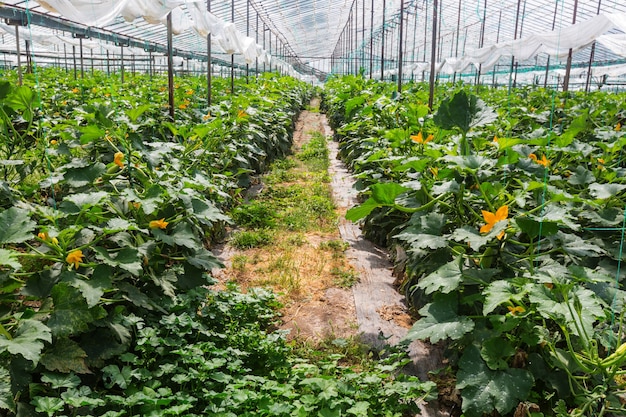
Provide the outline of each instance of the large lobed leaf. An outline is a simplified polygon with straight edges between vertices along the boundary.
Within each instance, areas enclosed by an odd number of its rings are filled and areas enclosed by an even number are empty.
[[[7,351],[13,355],[21,355],[26,359],[34,363],[38,363],[41,357],[41,353],[44,347],[44,342],[52,342],[51,330],[48,326],[37,320],[27,319],[20,322],[12,339],[8,339],[0,334],[0,352]]]
[[[0,213],[0,244],[13,243],[21,243],[33,238],[33,233],[37,224],[31,220],[26,210],[21,209],[14,207],[12,207]]]
[[[459,370],[457,374],[457,388],[461,390],[462,401],[462,409],[466,417],[480,417],[487,414],[491,415],[494,410],[503,415],[511,411],[521,401],[527,399],[534,382],[532,374],[526,370],[513,368],[495,371],[490,369],[483,360],[479,349],[475,346],[470,346],[465,351],[459,362]]]
[[[419,310],[421,317],[413,326],[404,338],[405,341],[422,340],[429,339],[431,343],[436,343],[441,340],[449,338],[453,340],[459,339],[465,334],[474,330],[474,322],[469,318],[465,316],[458,316],[457,311],[458,306],[455,294],[447,294],[447,295],[437,296],[434,302],[427,305]]]

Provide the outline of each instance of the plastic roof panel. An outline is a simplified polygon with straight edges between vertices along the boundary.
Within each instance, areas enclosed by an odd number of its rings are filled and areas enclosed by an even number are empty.
[[[273,56],[280,58],[304,71],[308,64],[324,71],[355,71],[372,61],[374,73],[380,69],[384,35],[385,70],[397,66],[400,13],[400,4],[404,3],[404,63],[417,64],[430,60],[434,0],[208,0],[200,0],[200,10],[208,10],[224,22],[234,22],[239,32],[252,38]],[[626,13],[626,1],[619,0],[439,0],[439,28],[436,56],[438,62],[454,57],[460,57],[476,49],[547,33],[571,26],[575,8],[577,22],[587,21],[598,14]],[[164,25],[152,25],[140,18],[128,23],[120,15],[115,21],[99,28],[99,34],[108,40],[132,38],[139,47],[141,41],[166,46],[167,34]],[[173,46],[177,54],[189,52],[193,56],[206,55],[206,39],[192,30],[174,36]],[[63,22],[64,17],[46,10],[35,1],[5,0],[0,9],[15,8],[58,18]],[[623,62],[626,58],[598,43],[594,52],[594,60],[598,62]],[[574,62],[581,65],[590,57],[590,46],[573,54]],[[541,53],[522,65],[543,65],[547,60],[547,55]],[[194,9],[189,0],[181,7],[187,17],[194,20]],[[212,53],[229,61],[229,56],[222,53],[217,43]],[[67,35],[64,25],[54,26]],[[607,33],[624,34],[621,30],[613,29]],[[244,61],[239,55],[234,60],[241,65]],[[506,66],[506,58],[499,65]],[[81,28],[80,22],[75,22],[76,27]]]

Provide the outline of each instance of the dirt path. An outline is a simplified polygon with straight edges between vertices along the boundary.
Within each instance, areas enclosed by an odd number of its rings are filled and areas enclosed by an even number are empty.
[[[301,298],[286,307],[283,318],[283,328],[291,331],[292,337],[316,340],[326,337],[344,338],[359,335],[362,341],[378,350],[397,343],[405,336],[411,325],[411,318],[407,312],[403,296],[395,288],[391,264],[386,253],[364,238],[359,227],[341,216],[338,226],[338,235],[350,245],[346,252],[346,256],[359,275],[359,281],[351,290],[332,287],[313,288]],[[329,139],[331,188],[338,212],[343,214],[349,208],[356,204],[357,194],[353,187],[354,181],[342,162],[337,158],[338,144]],[[428,372],[442,367],[442,357],[439,350],[417,340],[408,347],[412,363],[406,370],[424,380],[428,380]],[[317,112],[304,110],[298,119],[294,135],[294,147],[296,151],[309,139],[312,132],[320,132],[332,139],[332,132],[324,115]],[[446,412],[437,410],[437,404],[432,404],[422,410],[422,416],[447,416]],[[216,253],[228,267],[235,252],[227,247],[222,253]],[[310,245],[315,245],[315,237],[309,237]],[[318,102],[314,101],[310,107],[317,107]],[[319,240],[330,238],[326,236]]]

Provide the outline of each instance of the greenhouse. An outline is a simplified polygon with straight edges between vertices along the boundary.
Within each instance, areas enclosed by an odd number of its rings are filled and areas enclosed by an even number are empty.
[[[296,416],[613,417],[626,415],[626,345],[624,261],[626,217],[626,2],[618,0],[5,0],[0,11],[0,416]]]

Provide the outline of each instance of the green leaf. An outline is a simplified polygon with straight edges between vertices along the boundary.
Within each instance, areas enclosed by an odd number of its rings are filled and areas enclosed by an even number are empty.
[[[431,163],[430,159],[426,158],[419,158],[421,159],[412,160],[401,164],[393,168],[393,172],[405,172],[409,170],[416,172],[421,172]]]
[[[576,136],[587,128],[589,115],[589,110],[586,110],[582,115],[574,119],[566,131],[559,136],[555,139],[555,143],[557,147],[565,147],[571,144]]]
[[[597,180],[593,173],[581,165],[577,165],[575,169],[574,173],[572,173],[568,179],[568,183],[572,185],[580,185],[592,183]]]
[[[53,397],[48,397],[36,396],[30,403],[35,406],[35,410],[40,413],[45,413],[49,416],[56,415],[57,412],[63,410],[65,406],[65,402],[61,398]]]
[[[21,110],[23,118],[27,121],[32,121],[33,115],[33,103],[35,97],[33,91],[29,87],[25,86],[19,86],[13,89],[12,93],[7,97],[6,102],[15,110]]]
[[[529,294],[529,301],[536,305],[536,309],[543,317],[551,319],[562,325],[566,326],[571,333],[580,337],[584,340],[590,335],[594,334],[594,330],[593,326],[596,320],[605,317],[605,312],[602,303],[593,291],[582,287],[575,287],[568,292],[567,299],[564,301],[559,293],[551,290],[542,285],[533,285]]]
[[[462,401],[462,409],[466,417],[480,417],[487,414],[493,414],[494,409],[501,415],[508,414],[518,403],[527,399],[534,382],[532,375],[528,371],[521,369],[509,369],[494,371],[489,369],[481,357],[479,349],[474,346],[468,346],[459,361],[459,370],[457,374],[457,388],[461,390]]]
[[[401,194],[409,190],[409,188],[400,185],[392,182],[386,183],[380,183],[374,184],[370,187],[371,195],[372,199],[379,204],[386,205],[393,205],[397,197]]]
[[[13,394],[11,388],[11,376],[8,370],[1,366],[0,367],[0,410],[5,409],[15,413],[15,403],[13,398]]]
[[[52,389],[67,388],[74,388],[78,387],[81,383],[80,378],[72,373],[63,373],[63,374],[47,372],[42,372],[41,382],[49,384]]]
[[[41,353],[44,347],[44,342],[51,343],[52,339],[50,328],[38,320],[27,319],[20,321],[15,334],[12,339],[8,339],[0,333],[0,352],[7,351],[11,354],[16,355],[20,355],[26,359],[36,364],[38,363],[41,357]]]
[[[126,113],[132,123],[136,123],[137,119],[145,112],[153,107],[153,104],[146,104],[138,106],[137,106],[126,110]]]
[[[19,270],[22,266],[20,262],[18,261],[18,257],[20,253],[14,250],[0,249],[0,266],[9,266],[15,270]]]
[[[469,245],[472,250],[477,251],[483,246],[487,244],[492,238],[488,235],[484,235],[484,236],[479,233],[478,229],[467,226],[465,226],[456,229],[450,236],[454,241]]]
[[[568,255],[579,257],[597,257],[605,254],[605,251],[600,247],[588,241],[583,239],[577,235],[569,233],[565,233],[559,232],[556,236],[560,242],[560,246]]]
[[[591,196],[597,199],[607,199],[615,196],[621,192],[626,189],[626,185],[620,184],[615,184],[611,183],[607,184],[591,183],[588,188]]]
[[[193,256],[187,256],[186,259],[188,263],[195,267],[206,271],[210,271],[215,268],[223,268],[224,266],[222,262],[210,251],[203,248],[199,249],[201,250],[197,250]]]
[[[372,198],[368,198],[365,202],[358,206],[353,207],[346,212],[345,219],[355,222],[369,215],[372,211],[381,206]]]
[[[105,136],[106,132],[97,126],[93,125],[88,125],[80,128],[81,133],[80,140],[81,144],[86,144],[93,141],[103,138]]]
[[[528,217],[521,216],[516,218],[515,217],[515,221],[522,231],[528,235],[532,239],[533,239],[539,236],[543,237],[553,235],[558,232],[558,224],[554,222],[544,221],[537,221]]]
[[[66,283],[61,282],[52,289],[52,295],[54,308],[47,323],[55,336],[62,337],[81,333],[88,329],[90,323],[106,316],[106,312],[101,306],[89,307],[79,290]]]
[[[230,218],[222,213],[214,204],[207,200],[202,200],[194,197],[191,201],[191,205],[192,209],[200,223],[210,226],[217,222],[221,221],[226,222],[230,222]]]
[[[417,339],[424,340],[429,339],[431,343],[436,343],[447,338],[454,340],[460,339],[465,334],[474,330],[474,323],[470,318],[457,315],[457,303],[455,294],[450,294],[435,297],[435,301],[420,309],[419,312],[422,317],[416,322],[406,335],[403,340],[408,341],[412,341]]]
[[[67,183],[72,187],[82,187],[91,184],[105,172],[106,166],[100,162],[96,162],[89,166],[69,169],[65,172],[64,177]]]
[[[106,248],[98,247],[94,247],[93,249],[96,254],[96,258],[105,264],[113,267],[117,267],[126,271],[135,276],[139,276],[143,270],[140,253],[136,248],[125,247],[115,252],[109,252]]]
[[[0,100],[4,100],[7,97],[11,90],[11,83],[8,81],[4,80],[0,80]]]
[[[65,271],[62,276],[62,281],[68,283],[79,290],[85,299],[89,308],[96,306],[107,289],[111,288],[111,278],[112,270],[104,265],[98,265],[92,274],[91,278],[87,280],[79,277],[79,275],[72,271]],[[103,274],[98,271],[105,268],[108,270],[108,274]]]
[[[63,201],[71,202],[79,208],[83,208],[97,205],[101,203],[101,201],[109,196],[108,192],[100,191],[101,192],[82,193],[78,193],[69,195],[65,197]]]
[[[444,99],[433,118],[436,125],[447,130],[451,130],[456,127],[466,134],[472,127],[484,125],[496,120],[497,115],[493,110],[486,106],[484,102],[474,95],[469,95],[464,91],[460,91],[450,98]]]
[[[426,294],[430,294],[436,291],[447,294],[457,289],[462,281],[461,258],[457,258],[443,265],[433,272],[420,280],[418,284],[419,288],[424,289]]]
[[[63,337],[61,338],[56,338],[53,346],[45,352],[41,359],[40,363],[49,371],[57,371],[65,373],[73,372],[80,373],[91,373],[85,362],[87,355],[85,352],[77,343],[70,339]]]
[[[111,388],[115,385],[118,385],[120,388],[125,389],[129,386],[132,381],[133,377],[139,376],[135,370],[128,366],[123,366],[121,370],[117,365],[108,365],[102,369],[103,377],[105,384],[106,388]]]
[[[12,207],[0,213],[0,244],[13,243],[21,243],[33,238],[34,238],[33,234],[36,226],[36,223],[31,220],[27,211],[16,207]]]
[[[346,410],[347,413],[353,415],[361,417],[367,417],[369,416],[368,411],[370,407],[370,406],[369,402],[363,401],[357,401],[352,407]]]
[[[506,339],[499,337],[496,337],[485,340],[482,344],[480,352],[482,358],[491,370],[506,370],[508,367],[508,361],[516,352],[515,347]]]
[[[514,285],[513,281],[507,280],[498,280],[490,283],[483,292],[485,296],[485,301],[483,307],[483,315],[486,316],[493,311],[499,306],[505,303],[509,303],[513,301],[519,303],[524,298],[528,291],[527,288],[520,289],[519,287]]]
[[[192,249],[198,248],[202,246],[195,234],[193,232],[189,224],[185,223],[177,223],[170,235],[164,230],[153,228],[151,231],[155,238],[170,246],[174,246],[176,245],[186,247]]]

